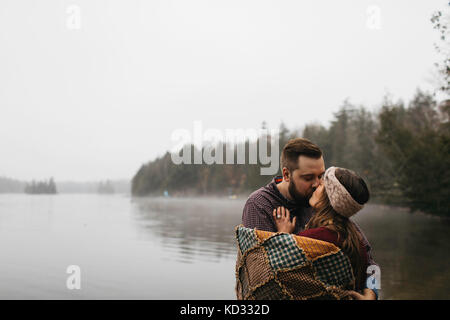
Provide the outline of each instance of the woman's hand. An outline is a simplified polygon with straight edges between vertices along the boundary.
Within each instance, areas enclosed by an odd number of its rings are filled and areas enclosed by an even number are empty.
[[[295,229],[296,223],[296,217],[294,217],[291,222],[290,215],[290,214],[289,210],[283,207],[279,207],[276,209],[274,209],[273,214],[274,219],[277,230],[277,232],[293,233]]]

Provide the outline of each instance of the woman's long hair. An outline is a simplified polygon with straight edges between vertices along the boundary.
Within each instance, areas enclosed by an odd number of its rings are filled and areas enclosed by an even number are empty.
[[[342,241],[342,251],[349,257],[355,278],[356,289],[362,288],[366,277],[365,263],[360,252],[360,236],[356,227],[350,219],[339,214],[333,209],[325,189],[316,207],[316,212],[305,227],[305,229],[309,229],[321,227],[326,227],[338,233],[338,241]],[[341,168],[337,168],[335,174],[340,183],[345,187],[355,201],[361,204],[366,203],[369,199],[369,191],[363,179],[350,170]]]

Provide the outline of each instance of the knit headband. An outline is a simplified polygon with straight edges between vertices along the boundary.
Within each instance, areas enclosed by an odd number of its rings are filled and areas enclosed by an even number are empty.
[[[355,201],[343,185],[338,180],[335,175],[336,167],[331,167],[326,170],[324,177],[324,186],[331,204],[334,210],[341,215],[348,218],[352,216],[364,207],[364,206]]]

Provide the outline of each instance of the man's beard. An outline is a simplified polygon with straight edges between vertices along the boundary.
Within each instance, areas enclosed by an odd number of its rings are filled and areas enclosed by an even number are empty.
[[[296,204],[301,205],[307,207],[309,206],[309,201],[310,195],[309,197],[305,196],[298,192],[295,183],[292,181],[294,180],[290,180],[288,188],[289,194]]]

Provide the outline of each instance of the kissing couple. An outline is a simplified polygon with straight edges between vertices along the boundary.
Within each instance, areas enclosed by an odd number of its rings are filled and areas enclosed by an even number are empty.
[[[253,192],[247,200],[243,210],[242,223],[236,230],[239,248],[236,270],[236,291],[238,299],[342,299],[373,300],[379,299],[377,288],[368,285],[373,278],[366,271],[378,267],[373,258],[370,244],[359,226],[351,218],[361,210],[370,197],[368,188],[365,182],[358,174],[346,168],[330,167],[326,171],[322,152],[319,147],[307,139],[297,138],[291,140],[284,146],[281,156],[282,176],[276,177],[268,184]]]

